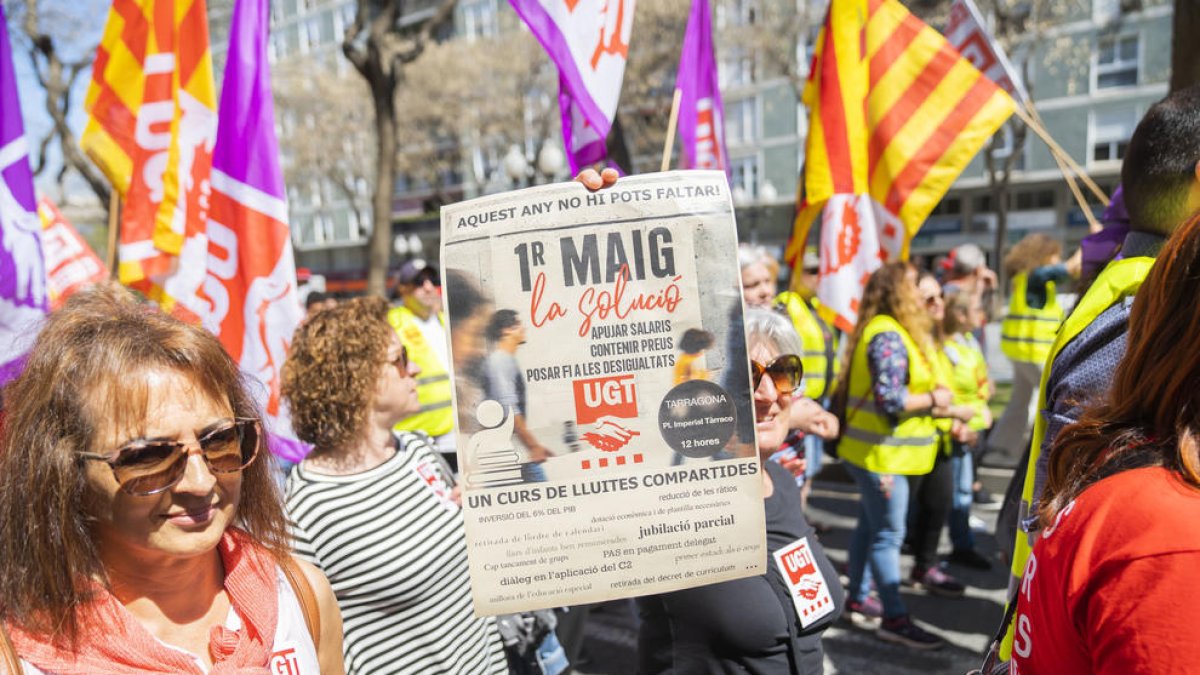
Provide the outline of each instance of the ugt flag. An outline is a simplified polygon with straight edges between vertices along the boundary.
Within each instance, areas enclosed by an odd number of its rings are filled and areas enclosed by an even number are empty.
[[[261,399],[270,427],[273,452],[295,462],[304,456],[303,445],[291,436],[290,423],[280,397],[281,370],[292,335],[302,316],[296,292],[295,266],[287,218],[287,206],[275,129],[267,50],[269,15],[268,0],[237,0],[232,19],[229,48],[220,101],[218,130],[212,165],[212,201],[208,222],[208,259],[204,293],[212,300],[204,325],[214,332],[240,367],[262,384]]]
[[[43,249],[47,274],[47,280],[51,309],[58,309],[71,294],[89,285],[103,281],[108,277],[109,273],[105,265],[82,237],[48,197],[43,196],[38,203],[38,212],[42,228]]]
[[[724,120],[723,107],[719,89],[718,73],[714,53],[711,13],[708,0],[694,0],[684,38],[676,89],[681,92],[678,125],[685,160],[684,168],[729,170],[725,147]]]
[[[987,77],[996,83],[1014,98],[1024,104],[1029,104],[1029,96],[1019,76],[1008,59],[1002,47],[997,44],[986,28],[979,11],[971,0],[954,0],[950,8],[950,15],[945,30],[945,36],[956,49]]]
[[[605,141],[615,118],[626,63],[636,0],[510,0],[511,5],[528,26],[560,71],[560,107],[565,146],[572,173],[576,173],[583,167],[606,158]]]
[[[908,258],[910,240],[974,155],[1014,110],[1013,99],[969,62],[943,36],[908,12],[898,0],[832,0],[818,41],[816,55],[802,98],[811,112],[801,202],[787,254],[790,260],[800,260],[811,224],[820,217],[820,272],[817,295],[842,330],[850,331],[857,320],[860,297],[867,278],[886,261]]]
[[[204,236],[210,188],[209,175],[216,125],[214,87],[205,0],[114,0],[97,53],[85,106],[90,115],[80,144],[102,170],[123,200],[119,253],[119,278],[180,317],[198,322],[207,304],[202,292],[207,245]]]
[[[32,173],[28,159],[28,149],[21,115],[6,17],[0,5],[0,387],[19,374],[24,355],[32,345],[25,337],[36,334],[36,328],[47,312],[46,277],[41,245],[41,225],[38,214]]]

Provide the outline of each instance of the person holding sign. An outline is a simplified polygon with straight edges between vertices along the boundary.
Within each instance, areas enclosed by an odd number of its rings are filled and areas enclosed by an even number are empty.
[[[823,673],[821,634],[839,614],[844,595],[836,573],[800,509],[800,493],[790,473],[773,462],[762,461],[762,470],[769,556],[767,574],[637,599],[642,622],[638,642],[639,673],[666,673],[751,672],[760,673]],[[772,311],[749,308],[744,317],[753,386],[754,435],[763,461],[781,445],[788,431],[788,413],[794,393],[802,382],[801,345],[788,320]]]

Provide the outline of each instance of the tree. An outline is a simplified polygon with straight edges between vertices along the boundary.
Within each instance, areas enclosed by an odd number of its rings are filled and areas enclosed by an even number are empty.
[[[365,216],[358,208],[360,186],[373,178],[369,159],[375,142],[369,131],[371,124],[370,111],[361,103],[366,95],[365,83],[360,78],[322,68],[304,60],[291,60],[278,64],[273,75],[273,90],[286,150],[283,160],[287,183],[294,186],[330,186],[344,196],[360,223],[366,223]]]
[[[98,35],[96,17],[104,17],[107,4],[93,0],[68,6],[64,3],[39,0],[5,3],[11,23],[20,26],[20,32],[14,34],[15,42],[23,47],[29,59],[32,72],[44,94],[43,107],[51,125],[37,145],[36,155],[31,156],[35,175],[41,175],[54,165],[54,150],[56,146],[61,160],[55,179],[61,189],[71,170],[80,175],[102,204],[107,207],[111,190],[107,181],[81,150],[77,139],[78,131],[70,128],[69,117],[74,111],[76,90],[82,76],[89,72],[96,50]]]
[[[367,291],[382,296],[386,291],[386,277],[391,248],[391,206],[395,174],[395,159],[397,147],[397,119],[396,96],[404,77],[404,69],[421,55],[434,36],[451,20],[457,0],[357,0],[355,19],[344,33],[342,51],[368,84],[374,112],[377,147],[374,196],[372,201],[373,223],[368,249]]]

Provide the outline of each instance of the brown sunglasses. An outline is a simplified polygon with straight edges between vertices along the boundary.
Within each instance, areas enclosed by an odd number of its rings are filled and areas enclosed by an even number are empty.
[[[764,375],[769,375],[777,391],[781,394],[791,394],[799,385],[803,376],[803,366],[800,356],[793,354],[785,354],[777,357],[765,365],[752,360],[751,367],[753,378],[753,387],[755,391],[759,386]]]
[[[179,482],[186,472],[188,443],[162,440],[138,440],[130,443],[107,455],[84,452],[76,453],[82,458],[102,461],[109,465],[121,489],[129,494],[140,496],[152,495],[168,490]],[[239,473],[253,462],[259,451],[262,435],[259,420],[252,418],[237,418],[205,433],[197,441],[206,465],[215,474]]]

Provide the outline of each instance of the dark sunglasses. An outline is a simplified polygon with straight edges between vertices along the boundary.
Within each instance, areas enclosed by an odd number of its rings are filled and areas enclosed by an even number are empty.
[[[187,463],[187,443],[176,441],[141,440],[131,442],[109,455],[81,452],[77,453],[83,458],[103,461],[109,465],[122,490],[132,495],[145,496],[163,492],[176,485],[184,476]],[[205,462],[214,475],[240,472],[251,464],[258,455],[262,434],[258,419],[236,418],[231,422],[207,432],[197,440]]]
[[[944,293],[938,293],[938,294],[929,296],[924,298],[924,302],[927,306],[931,307],[935,305],[940,301],[944,301]]]
[[[785,354],[777,357],[768,364],[764,365],[752,360],[751,367],[753,378],[753,388],[757,390],[765,373],[769,374],[776,389],[780,394],[791,394],[799,385],[803,376],[803,365],[800,357],[794,354]]]
[[[408,362],[409,364],[407,348],[402,345],[399,355],[387,362],[389,363],[397,368],[402,376],[406,376],[408,373]]]

